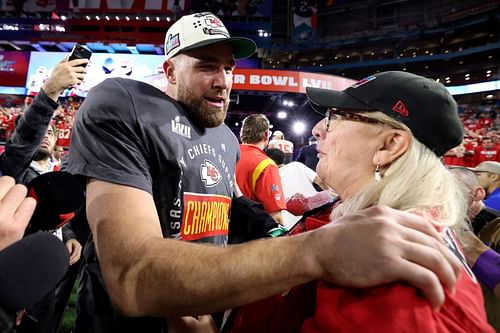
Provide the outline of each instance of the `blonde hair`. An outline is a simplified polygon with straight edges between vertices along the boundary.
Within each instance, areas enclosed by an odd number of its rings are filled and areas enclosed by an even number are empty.
[[[387,167],[380,182],[374,180],[361,191],[342,202],[332,213],[332,219],[348,214],[355,213],[362,209],[375,205],[385,205],[399,210],[412,212],[429,217],[437,226],[449,226],[463,221],[466,216],[467,206],[464,196],[455,178],[442,163],[439,157],[412,135],[412,141],[407,151]],[[391,127],[404,130],[411,133],[408,127],[394,119],[380,112],[364,114],[371,118],[377,119]]]

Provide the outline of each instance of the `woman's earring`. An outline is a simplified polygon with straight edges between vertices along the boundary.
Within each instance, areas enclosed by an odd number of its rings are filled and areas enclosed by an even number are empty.
[[[375,175],[374,177],[376,182],[380,182],[382,178],[380,171],[380,163],[378,162],[376,166]]]

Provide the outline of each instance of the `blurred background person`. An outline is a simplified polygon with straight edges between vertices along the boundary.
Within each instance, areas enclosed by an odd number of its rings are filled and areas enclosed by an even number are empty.
[[[455,227],[456,232],[461,244],[468,264],[479,280],[482,284],[486,311],[489,323],[498,331],[500,330],[500,258],[498,252],[500,249],[500,212],[494,209],[486,207],[483,202],[485,195],[485,190],[481,187],[474,171],[463,167],[454,167],[449,170],[456,178],[464,193],[468,204],[467,219]]]
[[[267,148],[265,151],[268,156],[275,162],[278,167],[284,194],[286,201],[295,195],[300,195],[303,197],[312,197],[319,194],[314,185],[323,190],[326,190],[326,196],[325,201],[323,201],[315,207],[311,207],[310,209],[318,207],[328,202],[333,200],[333,196],[328,188],[317,175],[316,172],[300,162],[295,161],[285,164],[285,153],[279,149],[275,148]],[[287,210],[282,211],[283,224],[288,230],[302,217],[301,215],[297,216],[291,213]]]
[[[308,145],[301,147],[297,156],[297,161],[302,163],[306,165],[308,167],[313,170],[315,170],[319,159],[318,160],[317,144],[317,140],[314,136],[310,136],[308,141]]]
[[[63,147],[58,145],[56,145],[52,154],[52,157],[56,167],[60,169],[61,168],[62,158],[63,157],[65,152]]]
[[[488,207],[493,209],[500,210],[500,162],[492,161],[485,161],[476,166],[473,170],[475,171],[477,176],[479,180],[479,184],[485,189],[486,193],[486,198],[483,203]]]
[[[451,167],[450,172],[457,178],[468,201],[468,208],[467,217],[470,222],[473,233],[478,237],[482,229],[492,221],[500,217],[500,211],[486,206],[483,201],[486,196],[486,190],[481,186],[476,174],[473,170],[463,167]]]
[[[272,137],[268,144],[269,149],[270,148],[277,148],[284,152],[285,154],[285,163],[287,163],[293,160],[294,144],[290,141],[285,139],[285,136],[283,132],[279,130],[277,130],[273,132]]]
[[[253,114],[243,119],[240,135],[241,142],[240,147],[240,158],[236,165],[236,171],[235,171],[237,183],[243,194],[247,197],[262,204],[266,212],[271,215],[277,223],[282,224],[282,210],[286,209],[285,200],[280,176],[277,165],[266,154],[264,150],[268,145],[270,132],[269,128],[270,124],[266,116],[262,114]]]

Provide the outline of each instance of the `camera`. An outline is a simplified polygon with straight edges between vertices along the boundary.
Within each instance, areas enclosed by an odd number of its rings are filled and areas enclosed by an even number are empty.
[[[85,47],[79,44],[76,44],[73,48],[69,57],[69,61],[76,59],[90,59],[92,52]],[[78,66],[86,67],[86,64],[82,64]]]

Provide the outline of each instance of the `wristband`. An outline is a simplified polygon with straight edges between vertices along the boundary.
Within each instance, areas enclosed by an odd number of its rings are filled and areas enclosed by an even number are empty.
[[[481,254],[476,261],[472,268],[472,270],[479,280],[487,287],[492,291],[500,281],[500,254],[491,249],[489,249]]]
[[[267,236],[272,237],[280,237],[285,235],[288,233],[288,229],[285,227],[279,224],[278,225],[278,226],[269,230],[266,234]]]

